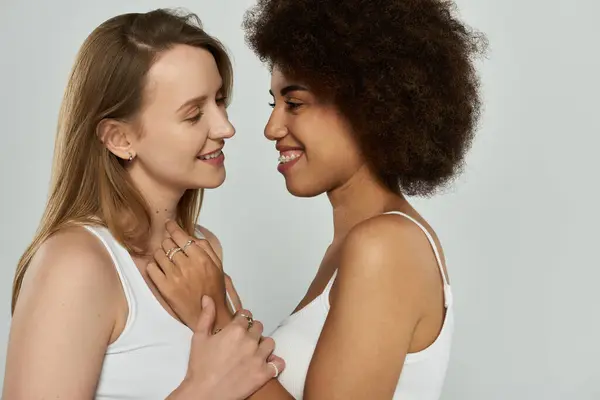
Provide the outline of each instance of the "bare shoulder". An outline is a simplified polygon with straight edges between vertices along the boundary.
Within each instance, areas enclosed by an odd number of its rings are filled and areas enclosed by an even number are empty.
[[[104,298],[105,305],[120,288],[119,279],[110,256],[98,238],[84,228],[79,226],[66,228],[55,233],[42,244],[32,259],[24,278],[20,297],[27,298],[31,295],[56,298],[63,296],[91,296]]]
[[[430,243],[421,228],[407,218],[391,214],[387,214],[371,218],[356,225],[349,233],[342,246],[341,255],[340,280],[353,280],[356,284],[369,285],[379,288],[389,287],[391,295],[405,289],[405,293],[418,293],[431,287],[431,283],[439,283],[439,269]]]
[[[121,289],[118,276],[108,253],[100,241],[83,227],[74,227],[59,231],[44,242],[33,257],[26,272],[13,316],[10,333],[7,355],[4,395],[11,398],[92,398],[96,387],[106,349],[110,342],[117,318],[117,300]]]
[[[196,225],[196,230],[200,232],[203,235],[220,258],[223,259],[223,253],[221,244],[219,240],[215,234],[206,227],[200,225]]]

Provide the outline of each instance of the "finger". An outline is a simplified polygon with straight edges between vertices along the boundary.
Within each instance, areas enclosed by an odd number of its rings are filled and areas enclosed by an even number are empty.
[[[171,238],[177,246],[183,249],[190,240],[196,241],[195,239],[185,232],[173,221],[169,221],[166,223],[167,231]],[[191,246],[191,245],[184,250],[186,253]]]
[[[175,265],[169,260],[164,252],[161,247],[161,249],[156,250],[153,256],[158,266],[162,271],[167,278],[172,277],[174,273]]]
[[[179,225],[178,223],[172,220],[167,220],[165,224],[166,229],[170,236],[173,237],[177,235],[184,235],[189,236]]]
[[[178,247],[176,243],[169,237],[162,241],[161,245],[164,252],[167,253]]]
[[[266,360],[271,356],[275,348],[275,343],[273,339],[269,337],[265,337],[267,338],[263,338],[259,345],[259,347],[257,351],[257,354],[261,359]]]
[[[214,302],[212,298],[206,295],[202,297],[202,310],[199,317],[195,330],[196,333],[199,333],[207,336],[212,334],[215,320],[216,316],[216,311]]]
[[[264,328],[263,324],[259,321],[254,321],[252,326],[248,331],[251,337],[258,341],[261,339]]]
[[[170,257],[168,257],[172,263],[179,267],[183,265],[185,260],[188,258],[183,249],[176,244],[171,238],[168,238],[163,241],[163,249],[167,248],[171,249],[170,252]],[[167,250],[167,255],[169,252]]]
[[[213,263],[220,269],[221,269],[221,261],[220,259],[214,251],[211,246],[207,239],[200,239],[195,241],[196,246],[200,248],[205,254],[209,256]]]
[[[162,286],[167,282],[166,277],[164,273],[155,262],[150,262],[146,268],[148,274],[152,281],[157,287],[160,291]]]
[[[284,360],[278,357],[270,361],[269,361],[265,364],[266,374],[267,374],[273,378],[277,378],[285,368],[285,364]]]
[[[249,310],[244,310],[242,309],[235,314],[233,319],[231,323],[233,325],[238,325],[242,327],[246,330],[248,330],[248,320],[244,315],[251,317],[253,316]]]
[[[267,361],[270,361],[279,360],[283,362],[284,360],[280,357],[276,355],[273,352],[267,359]]]

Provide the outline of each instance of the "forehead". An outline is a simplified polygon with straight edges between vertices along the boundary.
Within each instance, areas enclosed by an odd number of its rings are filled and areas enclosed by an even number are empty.
[[[218,91],[222,84],[222,80],[215,60],[211,53],[205,49],[184,45],[178,45],[162,53],[147,73],[147,89],[153,99],[180,101],[186,101],[190,98]]]
[[[280,68],[276,65],[275,65],[272,70],[271,77],[271,88],[274,92],[286,86],[287,86],[292,83],[283,73]]]

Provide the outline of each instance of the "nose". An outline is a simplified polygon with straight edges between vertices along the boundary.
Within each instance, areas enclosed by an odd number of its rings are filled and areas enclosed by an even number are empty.
[[[281,119],[277,117],[274,110],[265,127],[264,132],[264,136],[268,139],[274,141],[278,140],[284,137],[288,134],[288,130],[286,126]]]
[[[230,122],[226,113],[224,112],[215,112],[212,117],[211,124],[209,134],[209,138],[216,140],[228,139],[234,136],[236,131],[234,126]]]

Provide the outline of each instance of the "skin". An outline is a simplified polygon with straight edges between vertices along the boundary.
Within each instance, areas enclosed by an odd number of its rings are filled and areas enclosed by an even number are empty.
[[[407,354],[425,349],[434,342],[441,329],[445,315],[442,278],[431,246],[423,232],[413,223],[398,215],[381,215],[385,212],[395,210],[408,214],[423,224],[433,234],[437,247],[442,249],[432,229],[403,196],[389,191],[369,168],[352,133],[352,128],[333,105],[320,99],[303,83],[288,78],[275,66],[272,74],[271,89],[274,98],[273,111],[265,129],[265,137],[274,142],[285,157],[301,155],[294,164],[283,171],[286,187],[295,196],[308,197],[326,193],[333,207],[334,237],[304,298],[295,310],[300,310],[321,294],[336,269],[338,274],[330,294],[331,307],[309,368],[303,399],[375,399],[392,398]],[[272,399],[290,399],[291,395],[276,380],[272,380],[250,398],[255,400]],[[175,295],[167,298],[173,304],[190,302],[186,298]]]
[[[100,242],[82,227],[72,227],[58,232],[45,242],[33,258],[24,279],[19,301],[14,313],[9,340],[5,382],[3,397],[13,399],[43,399],[47,398],[76,399],[93,398],[107,347],[119,337],[127,320],[128,307],[117,273],[110,257]],[[172,239],[166,239],[165,220],[174,217],[177,204],[186,189],[218,187],[226,177],[223,165],[212,165],[196,158],[200,154],[206,154],[223,147],[224,141],[234,135],[235,130],[228,120],[221,91],[221,77],[213,57],[206,50],[180,45],[163,53],[149,71],[143,110],[131,121],[104,120],[97,126],[98,137],[112,153],[125,160],[133,156],[126,170],[151,207],[152,219],[150,245],[152,249],[175,247]],[[252,334],[246,335],[246,320],[239,316],[231,323],[239,325],[219,334],[219,339],[206,339],[207,325],[212,327],[213,317],[203,321],[200,340],[195,334],[192,357],[206,365],[213,365],[213,360],[195,354],[202,349],[216,347],[237,350],[242,359],[251,363],[219,364],[213,373],[223,377],[238,369],[238,376],[252,376],[252,385],[261,384],[272,377],[272,368],[265,373],[265,362],[271,343],[258,346],[263,327],[257,323]],[[209,390],[196,382],[204,376],[192,362],[188,374],[195,371],[171,398],[179,399],[196,398]],[[215,299],[216,311],[222,321],[216,326],[223,326],[233,318],[224,303],[223,284],[214,284],[210,290],[205,286],[201,289]],[[152,283],[146,267],[152,256],[133,258],[138,268],[159,301],[170,314],[177,316]],[[220,255],[220,245],[212,232],[201,228],[209,243]],[[233,383],[221,378],[223,398],[240,398],[228,395]],[[224,279],[221,270],[211,282]],[[220,357],[233,357],[232,352],[223,352]]]

